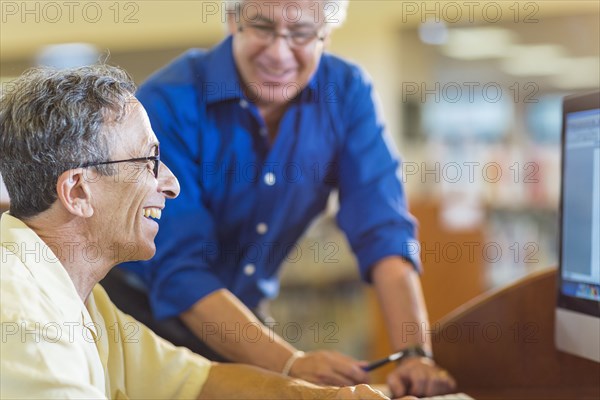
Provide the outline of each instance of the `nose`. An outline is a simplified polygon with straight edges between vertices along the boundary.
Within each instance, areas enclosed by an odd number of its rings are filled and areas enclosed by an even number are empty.
[[[166,198],[170,199],[174,199],[179,195],[180,191],[180,186],[178,180],[168,167],[162,162],[159,169],[158,184],[158,191],[165,195]]]
[[[272,58],[278,61],[286,60],[288,58],[293,55],[292,50],[288,43],[289,37],[282,35],[277,35],[267,49],[267,54]]]

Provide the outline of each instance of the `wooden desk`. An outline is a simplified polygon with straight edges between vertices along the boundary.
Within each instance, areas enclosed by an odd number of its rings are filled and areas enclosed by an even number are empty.
[[[455,376],[459,385],[457,391],[464,392],[477,399],[600,399],[600,364],[555,350],[554,331],[557,273],[555,268],[533,274],[507,287],[478,296],[440,320],[432,337],[434,353],[437,362],[449,370]]]

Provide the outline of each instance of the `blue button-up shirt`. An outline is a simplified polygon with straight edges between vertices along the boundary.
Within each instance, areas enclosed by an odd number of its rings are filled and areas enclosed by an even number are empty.
[[[323,54],[316,72],[305,89],[298,93],[291,86],[290,93],[295,94],[280,123],[276,139],[270,143],[265,124],[251,98],[245,98],[232,54],[232,41],[230,37],[209,51],[190,50],[154,75],[140,87],[137,96],[146,109],[161,146],[161,158],[179,179],[182,190],[179,197],[169,202],[163,213],[156,241],[157,253],[151,261],[124,264],[125,268],[138,274],[146,285],[155,317],[162,318],[178,315],[215,290],[227,288],[249,307],[255,307],[263,297],[276,297],[279,287],[276,272],[288,253],[297,251],[296,242],[313,218],[323,210],[332,189],[339,189],[340,208],[336,220],[345,233],[358,260],[361,276],[369,282],[370,267],[384,256],[401,255],[420,268],[414,237],[414,221],[408,212],[399,173],[399,161],[386,134],[371,83],[358,67],[329,54]]]

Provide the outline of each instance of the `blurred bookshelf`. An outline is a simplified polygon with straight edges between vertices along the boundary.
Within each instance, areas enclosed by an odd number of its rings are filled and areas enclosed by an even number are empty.
[[[374,333],[372,314],[365,285],[360,280],[356,262],[343,233],[337,228],[332,210],[330,209],[314,222],[300,241],[294,257],[289,257],[281,270],[281,293],[270,305],[271,312],[278,325],[274,327],[275,331],[298,348],[307,351],[321,349],[331,349],[343,352],[359,359],[369,359],[371,355],[372,338]]]

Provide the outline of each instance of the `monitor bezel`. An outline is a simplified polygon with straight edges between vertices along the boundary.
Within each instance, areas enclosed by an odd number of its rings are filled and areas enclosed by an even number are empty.
[[[562,292],[562,284],[563,280],[562,271],[563,249],[562,251],[563,235],[563,220],[565,161],[566,141],[566,121],[568,113],[598,109],[600,109],[600,90],[586,93],[568,96],[564,98],[563,103],[562,118],[561,141],[561,181],[559,211],[559,241],[557,285],[557,307],[577,312],[595,317],[600,317],[600,301],[588,299],[583,299],[567,295]]]

